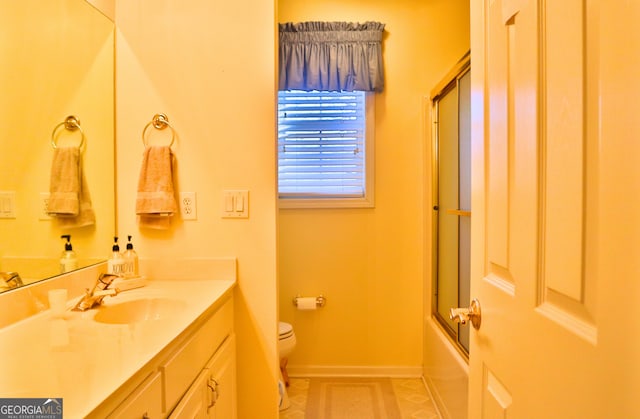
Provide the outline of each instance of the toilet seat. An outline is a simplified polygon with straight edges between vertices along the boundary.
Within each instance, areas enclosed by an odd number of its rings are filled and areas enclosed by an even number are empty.
[[[297,341],[296,336],[291,324],[284,322],[279,322],[279,337],[278,346],[279,356],[281,361],[286,360],[295,348]]]
[[[291,324],[284,322],[279,322],[279,340],[283,340],[292,337],[294,334],[293,329]]]

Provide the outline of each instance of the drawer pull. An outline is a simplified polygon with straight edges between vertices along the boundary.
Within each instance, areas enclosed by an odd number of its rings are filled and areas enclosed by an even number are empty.
[[[219,396],[218,386],[219,386],[218,382],[213,378],[209,378],[209,381],[207,385],[210,390],[211,396],[210,402],[208,406],[208,409],[214,406],[216,403]]]

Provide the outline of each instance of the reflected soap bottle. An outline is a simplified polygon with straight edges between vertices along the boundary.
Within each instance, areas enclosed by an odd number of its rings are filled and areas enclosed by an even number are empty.
[[[120,276],[124,276],[125,272],[125,260],[123,256],[120,252],[117,235],[114,239],[114,243],[112,247],[112,251],[111,256],[108,260],[107,267],[107,273]]]
[[[65,273],[77,269],[77,260],[75,252],[73,250],[72,245],[70,241],[71,235],[62,235],[61,238],[68,240],[65,244],[65,249],[62,253],[60,259],[60,273]]]

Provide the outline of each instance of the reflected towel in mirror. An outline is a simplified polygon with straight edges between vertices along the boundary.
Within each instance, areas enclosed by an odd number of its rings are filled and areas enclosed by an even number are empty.
[[[50,186],[50,193],[47,210],[49,215],[58,219],[62,227],[72,228],[95,224],[95,214],[93,210],[87,182],[83,170],[82,154],[78,146],[70,147],[57,147],[54,151],[51,171]]]

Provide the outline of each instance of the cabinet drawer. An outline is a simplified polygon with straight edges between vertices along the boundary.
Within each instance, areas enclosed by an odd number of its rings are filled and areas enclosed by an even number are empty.
[[[159,368],[163,375],[165,394],[165,411],[169,412],[174,408],[185,392],[192,384],[212,355],[232,331],[233,327],[233,303],[230,299],[174,354]]]
[[[111,418],[146,418],[153,419],[162,417],[162,382],[160,372],[155,372],[149,377],[129,396],[124,400],[122,404],[107,417]]]

